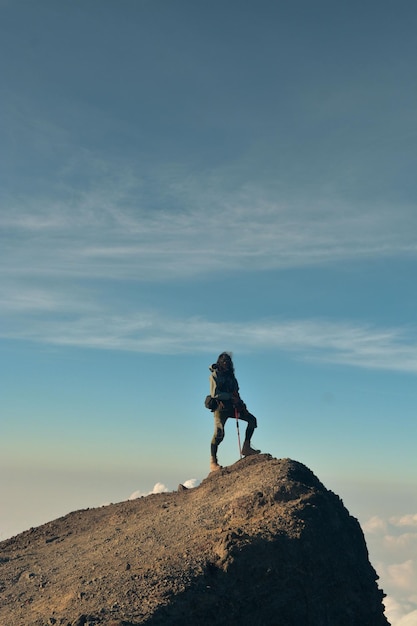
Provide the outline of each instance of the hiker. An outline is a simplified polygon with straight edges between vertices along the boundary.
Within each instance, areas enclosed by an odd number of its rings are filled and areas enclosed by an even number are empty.
[[[210,396],[215,400],[214,419],[215,430],[211,443],[211,450],[210,471],[214,471],[222,469],[217,460],[217,450],[224,437],[224,428],[227,418],[235,418],[235,409],[239,413],[239,418],[247,422],[247,426],[242,451],[243,456],[247,456],[260,453],[260,450],[253,449],[250,444],[250,440],[257,425],[256,417],[248,411],[246,406],[239,396],[239,386],[234,373],[234,368],[232,359],[229,353],[224,352],[219,355],[216,363],[212,364],[209,368],[211,373],[210,378]]]

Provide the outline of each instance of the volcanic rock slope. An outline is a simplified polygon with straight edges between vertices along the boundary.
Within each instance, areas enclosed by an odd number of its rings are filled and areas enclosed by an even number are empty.
[[[363,534],[357,520],[350,516],[339,497],[327,490],[307,467],[293,460],[272,458],[269,454],[249,457],[210,475],[196,488],[187,490],[180,485],[177,492],[159,494],[95,509],[78,511],[0,543],[0,626],[113,626],[150,625],[243,626],[380,626],[388,624],[383,612],[382,593],[376,582],[377,576],[369,561]]]

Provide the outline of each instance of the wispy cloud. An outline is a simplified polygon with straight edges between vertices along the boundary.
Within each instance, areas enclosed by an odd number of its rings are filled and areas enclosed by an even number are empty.
[[[213,345],[232,344],[242,352],[273,350],[285,351],[293,354],[294,358],[367,368],[417,372],[417,358],[416,339],[411,332],[408,336],[403,329],[389,328],[381,329],[359,324],[321,320],[300,320],[290,321],[271,319],[260,319],[250,322],[226,322],[209,320],[201,317],[171,318],[151,310],[121,315],[103,311],[98,314],[92,313],[46,317],[32,317],[30,324],[22,323],[16,314],[0,332],[2,338],[21,339],[55,345],[161,354],[183,354],[199,352],[212,352]]]
[[[147,280],[166,280],[206,274],[225,270],[232,271],[274,269],[332,263],[348,259],[377,258],[417,253],[415,238],[416,217],[412,207],[352,206],[337,198],[324,197],[320,200],[294,196],[286,197],[275,191],[244,185],[233,193],[225,190],[224,181],[216,187],[216,178],[172,180],[172,174],[166,172],[150,182],[135,176],[127,169],[118,176],[103,176],[88,189],[57,189],[53,198],[3,199],[0,214],[0,227],[7,235],[2,250],[1,274],[15,275]]]
[[[78,346],[166,354],[212,350],[213,343],[235,345],[237,349],[252,351],[270,349],[290,351],[298,358],[355,366],[415,372],[417,368],[415,331],[393,328],[378,329],[363,324],[322,320],[294,320],[259,319],[245,323],[229,323],[188,316],[181,319],[170,318],[153,310],[132,311],[126,302],[117,306],[108,304],[113,298],[115,284],[165,283],[178,279],[213,277],[227,272],[258,271],[294,267],[307,267],[344,261],[416,254],[415,232],[416,214],[410,207],[352,206],[325,194],[320,202],[287,194],[282,196],[276,191],[245,184],[233,191],[227,190],[224,177],[217,174],[195,177],[174,167],[164,169],[156,176],[137,175],[131,167],[111,169],[109,164],[92,161],[89,186],[72,187],[67,183],[53,186],[54,197],[3,197],[0,213],[0,229],[4,234],[0,251],[0,315],[4,316],[0,336],[65,346]]]
[[[56,313],[74,315],[74,313],[79,314],[84,311],[93,311],[97,310],[97,305],[92,296],[91,291],[85,288],[72,286],[68,289],[61,287],[52,287],[46,284],[32,285],[26,281],[17,281],[4,280],[0,285],[0,315],[15,314],[27,314],[32,315],[42,313]]]

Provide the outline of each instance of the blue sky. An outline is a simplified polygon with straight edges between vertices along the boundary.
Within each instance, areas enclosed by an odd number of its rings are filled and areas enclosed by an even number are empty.
[[[417,582],[416,411],[417,336],[416,259],[417,254],[416,167],[416,4],[411,1],[277,1],[127,0],[49,1],[1,0],[0,5],[1,120],[0,125],[0,303],[1,432],[0,535],[1,539],[73,510],[127,499],[133,493],[149,493],[158,484],[174,490],[180,482],[207,476],[213,417],[204,407],[210,365],[222,350],[232,350],[242,396],[259,421],[252,443],[276,457],[290,457],[307,464],[365,526],[373,564],[378,563],[382,585],[388,594],[387,612],[394,626],[417,625],[417,599],[408,582]],[[218,456],[222,464],[238,460],[236,428],[230,423]],[[409,552],[394,551],[393,535]]]

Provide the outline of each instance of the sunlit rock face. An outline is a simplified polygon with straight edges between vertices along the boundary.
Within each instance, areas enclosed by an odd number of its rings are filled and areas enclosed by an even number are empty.
[[[388,624],[383,612],[383,594],[377,585],[377,575],[369,561],[364,537],[358,521],[349,514],[339,497],[327,489],[305,465],[289,459],[276,459],[268,455],[254,455],[211,474],[196,488],[188,489],[181,485],[176,492],[156,494],[104,507],[78,511],[0,543],[0,623],[9,626],[45,626],[49,624],[77,626],[187,625],[314,626],[382,626]]]

